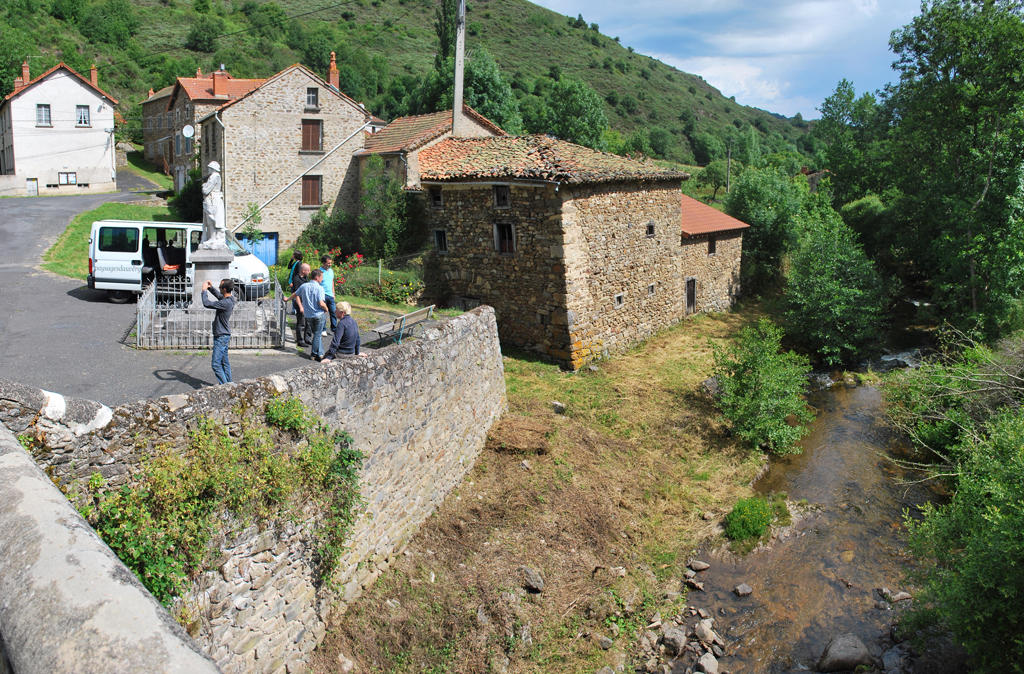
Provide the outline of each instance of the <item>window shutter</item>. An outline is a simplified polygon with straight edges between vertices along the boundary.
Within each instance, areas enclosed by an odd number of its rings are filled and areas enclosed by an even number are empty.
[[[496,251],[501,252],[500,238],[499,232],[499,228],[497,224],[493,224],[493,228],[494,246]]]

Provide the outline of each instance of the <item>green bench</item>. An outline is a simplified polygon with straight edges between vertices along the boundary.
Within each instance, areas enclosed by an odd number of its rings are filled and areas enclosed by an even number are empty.
[[[392,321],[372,328],[373,332],[377,333],[379,346],[384,346],[386,340],[393,340],[400,345],[404,335],[413,335],[417,325],[422,329],[424,322],[432,319],[435,305],[431,305],[408,314],[396,318]]]

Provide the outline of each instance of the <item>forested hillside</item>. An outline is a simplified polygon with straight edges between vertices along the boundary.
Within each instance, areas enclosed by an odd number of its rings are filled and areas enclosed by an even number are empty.
[[[439,42],[435,28],[438,0],[278,0],[272,3],[255,0],[0,0],[0,93],[9,93],[22,59],[29,57],[33,75],[62,60],[82,73],[94,62],[100,67],[101,84],[122,101],[121,114],[138,130],[139,104],[148,89],[171,85],[175,77],[208,71],[222,64],[237,77],[265,77],[297,61],[324,73],[332,50],[337,52],[343,90],[385,120],[445,102],[425,95],[423,83],[435,69]],[[636,150],[686,163],[705,163],[724,154],[728,137],[740,144],[756,143],[768,152],[799,151],[812,161],[816,142],[808,133],[809,123],[736,104],[702,79],[635,52],[581,17],[566,17],[523,0],[475,0],[467,5],[467,47],[471,60],[486,70],[492,56],[518,105],[524,131],[549,131],[546,107],[552,89],[561,81],[583,81],[596,92],[611,129],[602,143],[610,149]]]

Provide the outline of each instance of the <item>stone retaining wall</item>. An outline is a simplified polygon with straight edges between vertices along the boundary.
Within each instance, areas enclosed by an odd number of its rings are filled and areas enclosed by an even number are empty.
[[[72,400],[0,380],[0,421],[16,433],[33,435],[46,445],[34,459],[65,492],[99,471],[111,486],[127,483],[141,470],[143,461],[164,447],[180,448],[200,415],[219,419],[231,429],[239,427],[246,410],[261,409],[269,398],[282,394],[296,395],[333,425],[349,432],[366,457],[360,477],[367,506],[353,528],[350,549],[334,576],[339,595],[315,583],[307,528],[302,522],[265,529],[233,530],[222,543],[216,569],[201,574],[185,604],[198,616],[188,629],[224,672],[299,672],[311,651],[322,641],[331,611],[342,610],[380,575],[426,519],[471,468],[489,430],[506,406],[503,369],[493,309],[483,307],[425,330],[421,338],[375,352],[368,358],[349,358],[324,366],[315,364],[263,378],[125,405],[111,410],[98,404]]]

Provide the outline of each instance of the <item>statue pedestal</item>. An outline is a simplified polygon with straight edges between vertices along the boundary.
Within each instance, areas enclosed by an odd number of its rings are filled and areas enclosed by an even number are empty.
[[[234,257],[233,252],[226,248],[204,249],[200,248],[191,254],[191,260],[193,264],[193,288],[192,307],[202,307],[202,288],[206,280],[210,280],[215,288],[219,290],[219,286],[222,280],[230,277],[229,266]],[[239,297],[243,294],[242,289],[236,289],[234,296]]]

